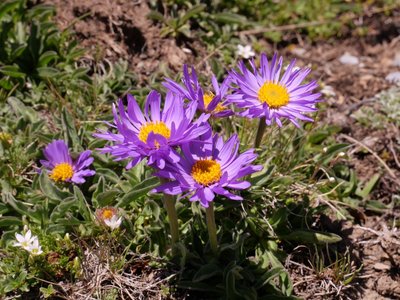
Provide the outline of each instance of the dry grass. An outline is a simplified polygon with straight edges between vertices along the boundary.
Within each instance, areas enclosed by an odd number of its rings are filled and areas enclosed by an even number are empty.
[[[83,257],[81,278],[73,284],[69,283],[59,283],[58,290],[63,294],[65,299],[83,300],[106,299],[133,299],[137,300],[144,299],[164,299],[168,297],[168,292],[167,283],[174,275],[169,274],[161,268],[154,269],[148,263],[157,261],[148,255],[141,255],[129,252],[124,255],[121,253],[111,253],[113,249],[97,243],[96,245],[85,250]]]

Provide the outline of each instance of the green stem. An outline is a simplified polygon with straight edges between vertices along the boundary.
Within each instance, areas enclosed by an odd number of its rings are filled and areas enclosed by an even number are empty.
[[[208,208],[206,208],[206,219],[209,237],[210,243],[211,248],[214,254],[216,254],[218,250],[217,233],[215,219],[213,203],[214,202],[210,202]]]
[[[254,147],[257,148],[260,146],[264,132],[266,128],[265,117],[261,117],[259,121],[259,125],[257,131]]]
[[[179,238],[179,230],[177,212],[176,213],[175,202],[174,198],[172,195],[164,194],[163,202],[165,209],[166,209],[169,221],[171,237],[172,241],[172,246],[173,246],[178,242]],[[161,180],[161,183],[165,183],[166,181]]]

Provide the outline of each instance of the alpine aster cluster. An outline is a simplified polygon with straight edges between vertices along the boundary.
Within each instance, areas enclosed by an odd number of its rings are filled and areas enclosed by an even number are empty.
[[[155,175],[164,179],[164,183],[153,191],[174,195],[182,194],[189,197],[191,201],[199,201],[205,208],[218,195],[233,200],[242,200],[241,196],[233,191],[250,188],[250,183],[242,178],[260,170],[262,166],[252,165],[257,156],[252,148],[239,155],[239,139],[235,134],[226,140],[214,133],[208,121],[210,117],[215,118],[229,117],[233,115],[250,118],[259,118],[269,125],[275,122],[282,127],[282,120],[287,119],[298,127],[298,120],[313,121],[305,114],[316,111],[316,103],[320,101],[320,93],[313,92],[318,86],[316,81],[304,82],[311,69],[296,68],[294,59],[283,72],[283,58],[275,54],[270,62],[265,54],[261,54],[259,68],[253,59],[248,61],[249,66],[243,61],[239,62],[237,69],[231,70],[220,85],[215,75],[211,77],[211,90],[202,86],[194,69],[184,66],[182,84],[167,78],[163,85],[168,89],[164,101],[157,91],[152,91],[148,94],[143,111],[134,96],[128,94],[126,106],[121,98],[113,107],[114,123],[107,123],[109,130],[96,132],[95,137],[113,142],[99,150],[103,153],[109,153],[117,160],[127,160],[127,169],[133,167],[143,160],[147,159],[147,164],[156,170]],[[64,140],[55,140],[44,149],[45,160],[41,160],[41,164],[47,169],[50,178],[56,182],[69,182],[80,184],[85,182],[85,177],[94,175],[95,171],[88,169],[93,161],[90,149],[83,152],[73,161]]]
[[[121,100],[113,107],[114,121],[109,127],[109,131],[100,131],[94,136],[114,143],[101,149],[101,153],[109,153],[117,160],[128,160],[127,168],[131,168],[144,159],[156,170],[155,175],[163,179],[163,183],[153,191],[167,194],[188,196],[191,201],[199,201],[205,208],[218,195],[233,200],[242,200],[241,196],[233,191],[250,188],[250,183],[242,178],[260,170],[262,166],[252,165],[257,157],[252,148],[241,154],[238,153],[239,139],[235,134],[226,140],[214,133],[208,119],[227,117],[235,115],[250,118],[261,118],[268,126],[275,122],[282,127],[282,120],[287,119],[299,127],[298,120],[313,121],[306,113],[316,111],[316,106],[321,94],[312,92],[318,87],[315,81],[307,83],[303,82],[309,73],[309,69],[295,68],[295,60],[283,71],[283,59],[275,54],[270,63],[264,53],[260,60],[260,65],[257,69],[254,59],[249,61],[249,68],[243,61],[239,62],[237,70],[231,70],[220,85],[215,75],[211,77],[211,90],[202,86],[193,67],[189,70],[188,66],[184,65],[182,83],[167,79],[163,84],[167,90],[165,101],[161,101],[161,95],[154,90],[149,93],[142,110],[133,95],[127,95],[127,105]]]

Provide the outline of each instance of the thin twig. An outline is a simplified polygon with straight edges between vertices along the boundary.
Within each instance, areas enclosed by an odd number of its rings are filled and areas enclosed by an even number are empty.
[[[400,186],[400,182],[397,178],[395,174],[391,168],[383,161],[377,153],[363,143],[345,134],[342,134],[338,137],[342,137],[345,139],[362,147],[372,154],[381,164],[387,171],[392,178],[395,183]]]
[[[293,24],[278,26],[273,26],[265,28],[257,28],[248,30],[240,31],[237,33],[240,35],[251,35],[258,34],[275,31],[286,31],[303,28],[322,25],[326,24],[330,21],[310,21],[312,22],[308,22],[297,24]]]
[[[390,140],[389,148],[391,151],[393,155],[396,165],[400,168],[400,163],[397,157],[397,155],[394,148],[393,142],[394,141]]]
[[[225,46],[226,46],[226,43],[224,43],[222,44],[215,49],[210,53],[203,58],[200,62],[196,64],[195,69],[197,69],[211,57],[221,49]]]

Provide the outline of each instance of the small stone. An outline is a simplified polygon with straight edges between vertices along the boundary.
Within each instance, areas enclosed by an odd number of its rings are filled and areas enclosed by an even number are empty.
[[[336,96],[336,95],[335,91],[333,87],[328,85],[327,85],[323,86],[323,87],[321,91],[322,94],[328,97],[332,97]]]
[[[339,60],[342,64],[351,65],[357,65],[359,64],[359,60],[358,57],[354,56],[347,52],[346,53],[342,55],[339,59]]]
[[[395,57],[392,63],[393,66],[400,67],[400,52],[399,52],[397,53],[396,53]]]
[[[291,52],[296,55],[299,56],[303,56],[306,52],[307,51],[303,48],[295,47],[292,50],[291,48]]]
[[[399,84],[400,84],[400,72],[396,71],[398,72],[392,72],[388,74],[388,75],[384,78],[388,81],[392,83]]]
[[[373,267],[374,269],[379,270],[389,270],[392,268],[388,265],[383,263],[378,262],[374,264]]]

